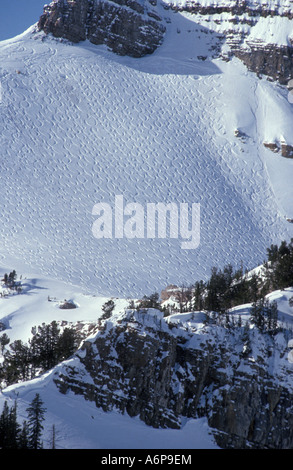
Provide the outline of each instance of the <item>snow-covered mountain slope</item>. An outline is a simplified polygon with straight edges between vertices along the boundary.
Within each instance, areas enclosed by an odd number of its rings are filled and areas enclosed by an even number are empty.
[[[186,16],[158,7],[167,25],[164,43],[153,55],[139,59],[116,56],[101,46],[95,46],[87,42],[73,45],[30,30],[15,39],[0,44],[1,116],[1,173],[1,240],[0,253],[3,265],[22,273],[24,266],[31,266],[32,271],[80,286],[101,296],[137,297],[160,289],[169,284],[189,283],[209,276],[211,265],[223,266],[227,261],[250,268],[263,261],[267,246],[293,236],[293,226],[284,219],[292,216],[292,159],[286,159],[264,147],[264,142],[285,141],[292,145],[293,108],[287,99],[287,91],[276,83],[260,80],[236,59],[229,62],[211,58],[218,37]],[[182,239],[136,238],[95,239],[91,229],[97,217],[91,214],[95,203],[106,202],[113,208],[116,195],[123,195],[125,205],[134,202],[146,207],[146,203],[200,203],[200,246],[192,250],[181,249]]]
[[[278,420],[281,415],[281,388],[292,391],[292,353],[288,333],[292,324],[293,309],[287,301],[293,296],[293,288],[273,292],[268,297],[270,301],[275,300],[278,304],[280,324],[284,326],[284,331],[273,337],[260,335],[255,327],[251,329],[251,340],[243,341],[244,329],[228,329],[220,325],[206,326],[204,322],[205,315],[201,312],[179,313],[163,318],[162,312],[151,309],[144,313],[132,312],[135,316],[130,321],[131,311],[125,309],[126,301],[115,298],[115,310],[103,330],[103,325],[98,327],[97,320],[101,315],[101,303],[106,300],[82,295],[71,287],[42,278],[32,279],[22,279],[23,293],[1,300],[1,309],[7,312],[14,309],[14,313],[5,317],[9,324],[5,332],[12,339],[22,339],[25,343],[29,336],[29,327],[53,320],[89,323],[96,325],[86,338],[87,347],[79,349],[75,355],[33,380],[12,385],[2,390],[0,394],[0,411],[6,400],[11,407],[17,399],[19,424],[27,417],[26,410],[36,394],[40,395],[46,409],[43,436],[44,448],[50,448],[52,440],[52,429],[55,425],[56,449],[213,449],[218,447],[213,436],[215,431],[207,422],[218,413],[217,400],[236,384],[243,388],[243,380],[255,389],[250,400],[257,402],[256,391],[263,389],[261,380],[267,373],[273,378],[270,386],[264,389],[263,397],[269,389],[268,400],[278,400],[278,410],[271,418]],[[136,355],[138,362],[145,360],[144,355],[153,350],[152,341],[161,334],[159,346],[161,354],[157,356],[156,371],[165,359],[164,370],[168,369],[168,364],[172,362],[175,351],[174,344],[183,348],[184,354],[179,356],[172,370],[173,392],[178,395],[177,406],[182,400],[184,391],[196,383],[207,366],[205,355],[213,352],[220,362],[209,360],[210,367],[217,371],[216,375],[208,374],[209,385],[202,390],[203,396],[197,409],[210,409],[206,416],[198,418],[180,416],[180,429],[165,429],[146,426],[138,416],[132,417],[107,403],[108,411],[102,410],[91,397],[84,397],[78,386],[94,388],[96,381],[103,380],[103,387],[97,387],[100,394],[110,390],[114,400],[128,398],[123,392],[128,380],[116,382],[116,388],[112,389],[118,361],[129,361],[130,369],[120,367],[130,378],[137,365],[131,356]],[[47,296],[57,295],[62,298],[65,294],[80,305],[74,310],[58,310],[58,303],[48,302]],[[95,354],[90,355],[104,368],[102,374],[92,374],[84,359],[91,348]],[[243,326],[250,316],[250,305],[244,305],[231,310],[237,323],[240,315]],[[106,352],[97,341],[106,339],[112,338],[108,356],[97,358]],[[148,387],[143,402],[146,410],[148,401],[155,398]],[[66,393],[62,392],[57,380],[65,382],[66,378],[70,382]],[[130,355],[114,355],[115,350],[124,346]],[[247,408],[240,402],[240,408],[244,409],[245,423],[250,412],[251,403]],[[140,342],[145,344],[139,355],[133,346],[139,347]],[[223,388],[220,380],[226,373],[228,378]],[[168,378],[168,373],[159,380],[161,386]],[[233,379],[233,374],[239,374],[237,381]],[[215,382],[215,387],[211,387],[211,380]],[[198,372],[194,376],[194,366]],[[191,358],[197,358],[195,364]],[[236,406],[235,398],[232,408]],[[188,402],[192,402],[190,394]]]
[[[66,361],[47,373],[35,379],[8,387],[0,392],[0,412],[6,400],[10,407],[17,401],[19,423],[26,419],[27,414],[26,410],[37,392],[39,393],[46,409],[44,430],[42,436],[45,449],[52,446],[52,425],[56,428],[56,449],[62,449],[209,449],[218,448],[215,442],[205,418],[183,420],[181,429],[155,429],[146,425],[138,418],[132,418],[115,411],[106,413],[82,397],[70,392],[65,395],[61,394],[53,381],[58,370],[62,370],[63,365],[74,364],[75,358]],[[89,335],[91,326],[95,326],[102,313],[101,307],[108,299],[82,294],[76,287],[46,278],[27,278],[24,273],[21,280],[22,294],[15,294],[11,290],[8,297],[0,299],[1,307],[0,324],[4,326],[11,343],[16,340],[21,340],[26,344],[31,336],[31,329],[43,323],[49,324],[53,319],[60,325],[77,327],[78,323],[83,326],[83,332]],[[114,299],[115,305],[114,316],[118,318],[122,315],[129,302],[124,299]],[[73,300],[78,307],[75,309],[66,310],[58,308],[65,298]]]

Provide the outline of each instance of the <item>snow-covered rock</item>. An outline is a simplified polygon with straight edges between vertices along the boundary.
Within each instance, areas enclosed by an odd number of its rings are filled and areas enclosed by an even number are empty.
[[[47,34],[51,33],[53,36],[67,39],[76,43],[87,39],[94,44],[105,44],[111,50],[121,55],[126,55],[138,57],[151,53],[161,44],[165,30],[162,20],[153,10],[149,3],[139,0],[119,0],[115,1],[87,0],[66,1],[62,0],[55,0],[44,7],[44,12],[38,23],[38,28]]]
[[[229,58],[233,54],[240,58],[248,67],[259,75],[264,74],[287,85],[293,74],[292,62],[293,50],[293,9],[292,4],[289,0],[280,2],[279,0],[266,1],[258,0],[169,0],[165,1],[173,10],[183,12],[187,18],[194,18],[193,20],[210,30],[222,35],[226,40],[223,52]]]

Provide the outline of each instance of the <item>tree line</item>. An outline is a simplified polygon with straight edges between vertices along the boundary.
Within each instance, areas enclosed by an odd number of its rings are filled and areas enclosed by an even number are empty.
[[[253,303],[250,313],[250,319],[251,323],[255,325],[261,332],[267,332],[270,334],[275,334],[278,330],[278,307],[276,301],[270,302],[266,299],[260,299]]]
[[[267,250],[268,260],[265,265],[267,272],[267,288],[273,290],[279,289],[283,289],[287,287],[291,287],[293,284],[293,239],[292,237],[290,243],[283,241],[280,246],[272,244]]]
[[[181,312],[200,311],[215,312],[227,319],[229,310],[234,307],[248,303],[252,304],[251,315],[251,322],[257,326],[261,331],[277,332],[277,306],[275,302],[269,303],[264,297],[274,290],[283,289],[293,286],[293,237],[290,242],[282,241],[280,246],[272,244],[267,250],[267,259],[263,263],[262,271],[250,273],[241,266],[236,269],[230,264],[225,265],[223,269],[212,267],[210,278],[206,281],[200,280],[189,286],[182,286],[174,293],[177,302],[173,310],[177,309]],[[159,294],[155,293],[144,297],[136,307],[131,302],[128,308],[159,308],[166,316],[170,314],[170,309],[161,305],[159,301]],[[293,306],[293,297],[288,302]]]
[[[3,361],[0,368],[0,383],[5,386],[22,381],[29,380],[50,369],[62,361],[68,358],[75,352],[79,345],[82,336],[73,328],[66,327],[61,333],[59,326],[55,320],[49,324],[43,324],[32,329],[32,337],[27,344],[20,340],[16,340],[10,344],[8,336],[4,333],[0,338],[0,342],[3,355]],[[9,344],[9,348],[4,353],[4,348]]]
[[[235,270],[232,265],[228,264],[222,269],[215,267],[212,268],[210,277],[208,281],[197,281],[189,290],[190,294],[185,296],[184,303],[182,299],[181,310],[191,309],[197,311],[204,310],[224,313],[233,307],[247,303],[252,303],[263,302],[266,295],[274,290],[287,288],[293,286],[293,237],[288,244],[285,240],[279,245],[272,245],[267,250],[267,259],[263,264],[263,268],[262,273],[253,273],[249,276],[249,272],[241,267]]]
[[[23,421],[22,426],[18,423],[17,410],[17,404],[16,400],[14,404],[10,409],[6,400],[4,404],[2,412],[0,416],[0,449],[43,449],[43,443],[41,439],[44,427],[43,426],[44,417],[46,410],[39,394],[37,393],[27,409],[27,419]]]

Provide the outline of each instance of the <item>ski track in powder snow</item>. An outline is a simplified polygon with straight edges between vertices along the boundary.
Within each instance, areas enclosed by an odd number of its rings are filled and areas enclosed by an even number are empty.
[[[0,253],[3,263],[13,259],[13,268],[31,267],[45,275],[82,286],[101,295],[138,296],[159,290],[170,283],[190,283],[208,276],[212,266],[221,266],[230,262],[251,268],[264,260],[267,246],[292,236],[292,226],[285,221],[281,203],[275,196],[265,162],[269,154],[255,134],[256,118],[265,120],[265,116],[258,116],[254,96],[258,79],[236,61],[227,64],[219,60],[202,62],[196,59],[196,53],[184,49],[189,22],[178,14],[173,16],[164,44],[153,56],[138,60],[118,57],[101,47],[94,47],[88,43],[73,46],[27,32],[21,37],[0,44],[2,97],[0,122],[1,126],[1,196]],[[181,250],[182,239],[95,239],[92,233],[93,216],[92,209],[95,203],[108,202],[113,208],[115,195],[122,194],[125,203],[134,202],[145,205],[150,202],[201,203],[200,244],[196,250]],[[242,126],[250,134],[245,144],[234,136],[235,129]],[[176,34],[177,22],[181,22],[182,34]],[[288,172],[292,171],[292,162],[287,161]],[[202,37],[200,47],[205,48]]]

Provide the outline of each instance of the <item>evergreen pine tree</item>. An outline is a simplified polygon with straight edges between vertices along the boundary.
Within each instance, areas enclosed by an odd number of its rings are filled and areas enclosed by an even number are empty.
[[[51,449],[55,449],[56,447],[56,430],[55,425],[54,423],[52,427],[51,440],[50,445]]]
[[[58,363],[57,354],[57,346],[59,339],[60,335],[60,331],[56,321],[54,321],[49,324],[43,324],[38,327],[37,331],[31,340],[30,344],[32,355],[32,361],[34,369],[39,368],[45,371],[53,367]]]
[[[16,449],[18,446],[18,441],[20,429],[20,427],[17,421],[17,403],[16,400],[14,406],[10,409],[9,414],[9,419],[8,440],[8,448],[12,449]]]
[[[264,299],[259,299],[259,300],[253,303],[251,309],[250,313],[251,323],[255,325],[260,331],[264,330],[265,321],[264,314]]]
[[[9,409],[8,405],[7,400],[5,400],[2,412],[0,416],[0,449],[4,449],[7,448],[8,441],[7,439],[7,435],[9,424]]]
[[[18,446],[18,439],[20,428],[17,421],[17,406],[16,401],[14,405],[10,410],[7,401],[5,401],[2,412],[0,418],[0,448],[5,449],[16,449]]]
[[[46,410],[43,406],[43,403],[41,399],[39,394],[37,393],[32,401],[30,406],[27,408],[28,416],[28,436],[29,448],[34,449],[38,449],[42,448],[41,436],[43,429],[44,414],[45,414]]]
[[[251,322],[262,332],[268,332],[271,334],[275,334],[277,330],[278,320],[278,307],[276,301],[270,303],[268,299],[263,298],[252,304],[251,311]]]
[[[16,278],[17,274],[16,276],[16,272],[14,269],[11,273],[10,271],[9,277],[9,281],[12,286],[14,285]]]
[[[30,359],[30,354],[29,347],[20,340],[17,340],[10,344],[10,349],[4,354],[3,373],[6,381],[8,385],[18,382],[20,380],[25,380],[29,379]]]
[[[18,446],[21,449],[27,449],[29,448],[28,433],[28,427],[26,419],[23,423],[22,428],[19,433]]]
[[[114,301],[110,299],[109,301],[105,302],[105,303],[102,307],[103,314],[102,315],[100,318],[101,320],[105,320],[111,317],[112,311],[114,310],[115,306],[115,305]]]
[[[58,362],[60,362],[72,356],[76,350],[81,339],[79,334],[72,328],[65,328],[63,332],[60,336],[56,345],[56,357]]]
[[[249,282],[249,297],[248,301],[256,302],[258,298],[258,292],[259,288],[258,283],[259,285],[258,276],[254,273],[251,278]]]
[[[267,327],[269,331],[272,335],[276,333],[277,332],[278,322],[278,306],[276,301],[274,301],[268,305],[268,314]]]
[[[203,281],[202,280],[196,282],[194,288],[194,301],[193,308],[195,311],[199,311],[203,310],[204,306],[204,301],[203,294],[204,296],[205,285]]]
[[[5,347],[6,346],[9,344],[10,340],[7,334],[5,333],[4,332],[0,338],[1,353],[3,354]]]

